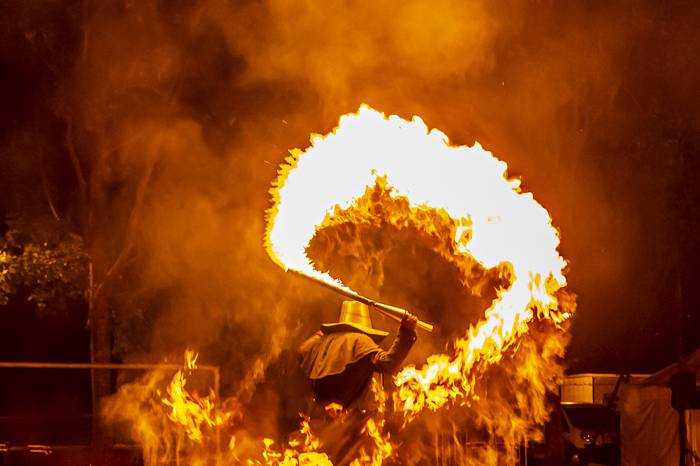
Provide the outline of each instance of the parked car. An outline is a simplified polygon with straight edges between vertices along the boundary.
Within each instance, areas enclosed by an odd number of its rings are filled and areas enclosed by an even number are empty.
[[[567,464],[578,465],[618,465],[620,460],[620,444],[619,417],[612,409],[605,405],[589,403],[578,403],[562,402],[561,406],[562,410],[562,433]]]

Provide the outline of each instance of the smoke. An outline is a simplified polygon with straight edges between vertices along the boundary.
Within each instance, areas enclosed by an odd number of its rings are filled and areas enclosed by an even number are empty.
[[[572,205],[591,206],[603,203],[596,181],[583,187],[588,124],[609,109],[620,85],[622,59],[632,39],[644,29],[644,4],[580,5],[568,9],[522,1],[482,2],[377,2],[355,6],[342,2],[239,2],[210,1],[197,3],[117,2],[87,10],[82,25],[83,37],[67,107],[76,108],[91,144],[85,151],[98,154],[96,190],[110,193],[105,208],[113,212],[98,225],[110,239],[125,224],[141,184],[146,185],[132,236],[143,261],[137,280],[145,301],[165,309],[152,340],[162,349],[211,344],[202,353],[220,352],[220,338],[246,338],[239,334],[221,334],[234,323],[267,341],[268,329],[306,306],[306,301],[271,265],[260,247],[267,188],[287,148],[304,145],[309,131],[326,132],[340,115],[366,101],[385,111],[402,115],[419,114],[430,124],[445,130],[456,142],[478,140],[508,160],[512,172],[525,174],[526,189],[532,189],[564,231],[564,247],[575,232]],[[611,274],[620,274],[624,247],[598,258]],[[592,242],[603,241],[606,229],[587,232]],[[602,209],[597,224],[606,225],[613,211]],[[252,343],[246,348],[252,355],[267,345]],[[218,360],[242,360],[225,352]]]
[[[513,1],[374,2],[357,6],[342,2],[212,2],[133,2],[67,3],[66,14],[16,6],[16,14],[26,16],[20,25],[27,44],[38,52],[61,50],[55,88],[46,101],[59,118],[59,133],[71,126],[74,146],[91,176],[95,242],[110,249],[106,263],[113,261],[123,243],[132,243],[139,254],[138,273],[124,294],[132,294],[136,286],[143,326],[152,323],[145,307],[165,310],[145,351],[155,346],[172,351],[191,343],[220,348],[221,329],[233,322],[243,323],[260,336],[282,316],[308,306],[316,316],[327,295],[317,294],[309,304],[310,287],[289,282],[269,262],[260,246],[268,187],[288,147],[304,147],[309,131],[326,132],[342,113],[353,110],[364,100],[384,111],[403,115],[420,114],[428,124],[446,131],[457,144],[477,139],[508,161],[513,174],[521,173],[563,231],[564,246],[586,243],[577,234],[572,206],[589,211],[604,203],[597,175],[585,161],[589,123],[610,108],[620,85],[625,55],[646,24],[648,10],[642,2],[591,5],[587,2],[562,8],[554,4]],[[74,182],[64,137],[47,141],[44,158],[63,160],[58,189],[70,193]],[[592,243],[603,239],[613,210],[600,208],[592,221],[602,228],[586,231]],[[625,248],[593,256],[617,275]],[[132,230],[125,229],[141,189],[142,195]],[[18,139],[4,148],[19,155],[27,144]],[[48,23],[46,17],[52,12],[64,22]],[[76,204],[66,200],[66,211]]]
[[[217,53],[232,62],[214,36],[188,30],[179,19],[180,13],[151,2],[100,5],[84,20],[84,47],[76,65],[75,102],[68,117],[80,123],[78,152],[87,155],[91,174],[91,202],[97,205],[94,236],[108,248],[105,269],[122,253],[136,261],[128,270],[130,280],[117,291],[140,307],[143,318],[154,318],[153,332],[138,353],[124,356],[143,357],[146,352],[158,357],[180,353],[189,344],[220,364],[228,360],[235,378],[245,373],[247,363],[253,365],[265,347],[281,348],[281,343],[269,344],[272,339],[285,342],[287,333],[296,330],[287,320],[292,309],[303,304],[294,301],[296,293],[279,282],[279,273],[270,265],[261,247],[266,190],[273,167],[261,170],[260,148],[244,135],[251,113],[243,113],[246,121],[236,124],[237,113],[245,111],[233,96],[216,95],[236,87],[221,77],[214,58]],[[213,116],[210,104],[222,98],[230,114]],[[130,326],[116,340],[129,340]],[[128,309],[120,320],[129,322]]]
[[[322,3],[273,1],[241,6],[215,0],[206,3],[200,10],[201,17],[224,29],[229,47],[245,56],[247,65],[245,78],[250,81],[288,79],[306,83],[326,101],[336,104],[357,104],[357,90],[373,89],[406,78],[425,83],[466,74],[474,76],[492,68],[494,63],[493,49],[497,41],[518,28],[523,5],[514,4],[508,15],[497,14],[500,6],[481,1],[462,2],[442,0],[428,4],[418,1],[403,2],[381,1],[364,4],[352,4],[341,0]]]
[[[628,71],[625,66],[639,36],[649,31],[653,13],[645,1],[567,3],[519,1],[347,2],[230,2],[214,0],[199,2],[67,2],[58,22],[47,21],[47,13],[29,7],[13,6],[20,34],[14,40],[49,64],[30,65],[46,74],[42,103],[27,100],[56,119],[22,127],[34,115],[24,116],[2,136],[3,166],[16,181],[2,186],[3,210],[11,210],[28,200],[38,210],[44,195],[26,192],[27,180],[37,179],[25,155],[41,153],[50,171],[65,216],[83,217],[70,153],[75,150],[89,179],[88,196],[91,203],[91,245],[106,269],[126,250],[123,269],[109,299],[117,316],[116,339],[120,358],[140,360],[179,356],[188,344],[200,350],[203,362],[223,365],[225,390],[251,392],[269,364],[292,347],[321,321],[334,319],[340,301],[300,281],[287,278],[267,257],[262,246],[269,185],[288,148],[305,146],[309,132],[325,133],[336,124],[338,115],[355,110],[363,100],[388,113],[421,115],[428,125],[442,129],[458,144],[477,140],[509,163],[511,173],[523,175],[526,189],[534,192],[562,231],[564,256],[574,257],[572,281],[596,295],[600,275],[613,282],[633,269],[634,243],[618,242],[615,248],[590,247],[636,232],[642,222],[608,196],[599,165],[606,160],[594,151],[606,134],[595,125],[607,122],[619,129],[615,116]],[[65,50],[53,61],[53,50]]]
[[[241,5],[213,2],[175,7],[150,2],[98,5],[83,18],[83,39],[68,100],[58,104],[77,128],[78,152],[90,154],[97,215],[96,236],[113,251],[107,265],[126,244],[138,251],[138,274],[124,293],[136,293],[141,301],[161,309],[151,342],[143,351],[168,354],[192,344],[202,350],[203,356],[231,362],[235,373],[245,373],[244,359],[256,357],[268,344],[273,327],[287,328],[286,318],[305,306],[303,298],[284,283],[260,248],[267,189],[281,156],[298,140],[290,139],[284,128],[292,123],[296,139],[333,121],[314,122],[313,100],[335,118],[338,106],[355,105],[365,91],[357,83],[377,86],[374,76],[387,74],[421,83],[488,71],[493,65],[492,47],[504,25],[480,3],[443,2],[428,9],[417,1],[404,6],[389,28],[385,19],[393,7],[385,2],[354,11],[341,4],[287,6],[281,3]],[[231,350],[221,349],[229,337]]]

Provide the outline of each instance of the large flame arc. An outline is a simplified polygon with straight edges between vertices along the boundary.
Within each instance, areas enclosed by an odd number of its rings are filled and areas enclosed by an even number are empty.
[[[268,212],[266,247],[271,258],[284,269],[292,269],[347,289],[340,281],[315,269],[305,250],[315,234],[328,223],[335,210],[348,208],[381,178],[393,195],[408,199],[412,210],[432,209],[444,212],[459,225],[453,236],[455,254],[469,255],[488,269],[507,262],[512,269],[511,286],[500,291],[481,321],[469,329],[466,337],[455,342],[455,354],[432,357],[422,370],[406,369],[397,377],[402,409],[414,413],[424,408],[437,409],[448,401],[469,395],[470,388],[469,372],[477,361],[495,362],[535,316],[561,324],[570,314],[558,304],[557,291],[567,284],[563,272],[567,262],[558,254],[559,237],[548,213],[530,194],[520,190],[520,180],[507,178],[507,164],[497,159],[477,143],[473,146],[451,146],[446,135],[438,130],[429,130],[419,117],[407,121],[397,116],[387,116],[364,105],[355,113],[342,116],[336,129],[326,136],[312,135],[310,147],[304,150],[295,149],[282,167],[273,189],[273,206]]]

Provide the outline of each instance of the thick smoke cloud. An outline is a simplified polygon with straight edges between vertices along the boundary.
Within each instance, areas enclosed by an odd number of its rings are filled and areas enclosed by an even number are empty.
[[[234,391],[247,371],[293,346],[320,321],[334,319],[339,300],[285,275],[270,262],[262,248],[267,191],[288,148],[306,146],[309,132],[327,133],[342,113],[355,110],[361,102],[407,117],[417,114],[461,144],[477,140],[509,164],[511,174],[524,176],[524,184],[550,212],[561,230],[564,257],[572,259],[571,281],[580,298],[581,342],[600,332],[601,306],[621,307],[632,286],[618,284],[639,271],[638,246],[654,242],[645,235],[663,222],[669,198],[655,195],[673,187],[653,179],[657,165],[646,163],[641,174],[630,173],[663,137],[653,133],[630,149],[626,143],[659,122],[652,117],[626,118],[632,107],[642,110],[664,94],[647,95],[645,84],[661,81],[648,67],[664,63],[678,78],[678,90],[666,89],[674,98],[662,111],[694,105],[681,97],[690,91],[694,70],[683,65],[698,47],[690,26],[667,32],[682,15],[672,8],[661,11],[642,1],[604,2],[458,1],[408,2],[228,2],[213,0],[201,2],[67,2],[63,5],[23,6],[21,1],[8,6],[8,18],[22,18],[6,29],[3,53],[18,76],[41,75],[10,106],[22,110],[2,129],[3,211],[14,212],[24,205],[41,212],[46,190],[33,189],[39,167],[47,167],[54,194],[65,216],[80,219],[79,187],[70,157],[74,151],[90,176],[88,197],[93,206],[93,245],[111,264],[127,244],[126,265],[110,299],[124,313],[116,336],[140,335],[140,342],[120,351],[124,359],[175,357],[188,345],[200,349],[204,361],[224,365],[227,388]],[[672,42],[666,50],[653,43],[657,30]],[[664,272],[670,270],[662,252],[649,252]],[[650,208],[651,221],[636,210],[638,198]],[[642,297],[632,299],[650,318],[652,310]],[[573,339],[580,358],[591,348]],[[659,154],[671,156],[674,147],[659,147]],[[621,363],[639,363],[631,354]],[[656,277],[647,273],[639,279],[651,281]],[[668,50],[668,63],[658,57]]]
[[[302,81],[330,101],[341,99],[352,106],[359,97],[352,92],[357,88],[378,88],[405,78],[424,83],[460,75],[476,76],[493,68],[494,62],[493,48],[498,40],[518,29],[523,5],[513,4],[509,15],[498,14],[499,5],[481,1],[463,2],[443,0],[429,4],[417,1],[404,2],[400,5],[390,1],[381,1],[355,5],[343,1],[290,3],[283,1],[271,1],[240,10],[226,2],[209,2],[202,9],[204,15],[224,30],[230,47],[246,57],[246,78],[251,80],[288,78]],[[229,11],[222,16],[221,9]]]

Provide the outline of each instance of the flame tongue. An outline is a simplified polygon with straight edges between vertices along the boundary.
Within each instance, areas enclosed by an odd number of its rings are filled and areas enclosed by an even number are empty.
[[[467,335],[454,343],[454,354],[432,356],[422,369],[407,368],[397,376],[398,394],[397,406],[409,417],[426,408],[434,410],[451,401],[469,398],[477,376],[476,370],[497,362],[534,319],[547,319],[558,325],[570,316],[559,302],[557,293],[566,283],[563,273],[566,262],[558,253],[559,237],[546,210],[528,193],[521,192],[519,180],[506,178],[507,165],[478,145],[453,147],[441,131],[428,129],[419,117],[409,122],[396,116],[388,117],[364,105],[356,113],[341,117],[338,128],[326,136],[313,135],[309,149],[292,151],[272,191],[275,205],[270,209],[266,242],[268,253],[283,268],[296,270],[336,285],[344,285],[329,275],[316,270],[305,250],[317,232],[332,223],[335,213],[348,211],[368,189],[378,185],[396,199],[405,199],[417,224],[429,230],[431,225],[421,213],[427,209],[442,212],[450,218],[454,227],[450,231],[453,254],[475,260],[486,269],[509,263],[511,276],[509,287],[498,290],[497,297],[484,313],[483,319],[469,329]],[[393,221],[389,212],[385,221]]]
[[[200,442],[204,439],[203,429],[207,427],[217,427],[223,425],[231,414],[217,411],[213,390],[206,398],[190,392],[186,389],[186,378],[182,370],[178,370],[167,388],[167,396],[162,399],[162,403],[170,408],[168,415],[171,421],[183,427],[191,440]],[[191,350],[187,350],[185,354],[185,368],[191,370],[197,367],[198,354]]]

